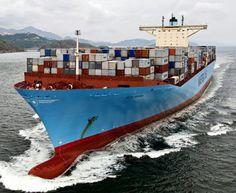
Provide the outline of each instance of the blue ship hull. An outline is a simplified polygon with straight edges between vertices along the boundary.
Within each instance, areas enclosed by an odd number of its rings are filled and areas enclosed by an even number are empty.
[[[48,90],[36,90],[16,89],[19,93],[29,104],[39,116],[45,126],[52,143],[56,150],[60,151],[60,148],[79,141],[83,141],[104,133],[108,133],[119,128],[127,128],[133,123],[141,122],[143,120],[153,117],[152,121],[161,114],[184,105],[185,102],[195,97],[209,82],[212,76],[215,62],[212,62],[183,85],[181,87],[169,84],[165,85],[125,88],[101,89],[61,90],[50,91]],[[96,145],[94,148],[91,144],[91,149],[96,148]],[[89,150],[85,148],[84,151]]]

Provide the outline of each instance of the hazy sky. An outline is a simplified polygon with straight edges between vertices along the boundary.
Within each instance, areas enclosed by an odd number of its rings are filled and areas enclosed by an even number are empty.
[[[73,36],[75,28],[80,28],[82,32],[82,38],[86,39],[102,41],[110,41],[114,42],[125,39],[134,38],[144,38],[151,39],[152,37],[144,32],[138,30],[139,25],[160,25],[162,14],[168,19],[172,12],[179,18],[183,13],[187,24],[209,24],[208,31],[201,32],[191,41],[213,42],[228,45],[236,45],[236,0],[143,0],[55,0],[0,0],[0,26],[10,28],[22,28],[30,25],[44,30],[53,32],[63,36],[68,35]]]

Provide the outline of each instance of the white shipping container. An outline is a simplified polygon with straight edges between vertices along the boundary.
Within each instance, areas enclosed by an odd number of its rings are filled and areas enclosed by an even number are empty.
[[[33,72],[38,72],[38,65],[37,64],[33,64],[32,69]]]
[[[126,50],[121,50],[121,57],[128,57],[128,51]]]
[[[91,62],[95,62],[96,58],[96,54],[90,53],[89,56],[89,61]]]
[[[164,65],[168,64],[168,57],[163,57],[161,58],[155,58],[154,61],[154,65]]]
[[[68,51],[69,54],[74,54],[75,52],[75,48],[69,48]]]
[[[51,74],[57,74],[57,68],[51,68]]]
[[[171,62],[175,62],[175,56],[171,55],[169,57],[169,61]]]
[[[169,50],[166,48],[161,49],[163,48],[158,48],[156,49],[150,49],[149,54],[150,57],[154,57],[154,58],[158,57],[159,58],[168,57],[169,53]]]
[[[183,81],[185,76],[183,75],[185,74],[181,74],[180,77],[180,81]]]
[[[69,62],[69,68],[75,68],[76,67],[76,63],[74,62]]]
[[[89,62],[82,62],[82,69],[88,69],[89,67]]]
[[[170,78],[174,80],[174,84],[178,84],[179,82],[179,77],[177,76],[173,76]]]
[[[97,62],[101,62],[109,60],[108,59],[108,54],[95,54],[95,61]]]
[[[109,70],[115,70],[117,65],[117,61],[108,61],[108,66]]]
[[[194,73],[195,69],[194,70],[194,65],[191,65],[191,73]]]
[[[95,75],[100,76],[102,75],[102,70],[100,69],[96,69],[95,71]]]
[[[175,61],[178,62],[182,62],[183,60],[183,56],[175,56]]]
[[[185,48],[177,48],[179,47],[175,48],[176,50],[176,55],[181,56],[187,51]]]
[[[160,80],[166,80],[168,77],[168,72],[164,72],[166,73],[156,73],[155,75],[155,79]]]
[[[139,67],[143,68],[150,67],[151,66],[150,59],[140,59],[139,62]]]
[[[129,60],[125,60],[125,68],[131,68],[132,66],[132,60],[134,59],[127,59]]]
[[[124,70],[125,66],[125,62],[123,61],[118,61],[117,64],[117,69],[120,70]]]
[[[91,75],[95,75],[95,69],[89,69],[89,70],[88,74]]]
[[[102,76],[108,76],[108,71],[110,70],[106,69],[102,69]]]
[[[59,68],[63,68],[64,66],[63,65],[63,61],[58,61],[57,64],[58,69]]]
[[[113,57],[115,56],[115,50],[113,49],[109,49],[109,55]]]
[[[184,63],[182,62],[175,62],[175,68],[183,68],[184,67]]]
[[[56,54],[57,58],[61,53],[62,55],[62,49],[58,48],[57,50],[56,48]]]
[[[63,61],[63,54],[59,54],[57,57],[58,60]]]
[[[38,64],[41,65],[45,64],[44,63],[44,59],[43,58],[39,58],[38,60]]]
[[[50,74],[50,68],[44,68],[44,74]]]
[[[151,74],[155,72],[155,67],[153,66],[150,67],[150,72]]]
[[[108,72],[108,76],[116,76],[116,70],[113,70],[109,69]]]
[[[155,76],[154,73],[152,74],[150,74],[146,76],[143,76],[144,79],[149,80],[154,80]]]
[[[45,55],[45,49],[40,49],[40,57],[46,56]]]
[[[131,68],[125,68],[125,75],[131,75],[132,73],[132,72]]]
[[[109,69],[108,61],[104,61],[103,63],[102,61],[102,69],[107,70]]]
[[[33,58],[33,66],[34,64],[37,65],[39,64],[39,59],[37,58]]]
[[[173,76],[174,74],[175,76],[175,70],[176,69],[173,68],[169,69],[169,74]]]
[[[138,76],[139,74],[139,68],[131,68],[131,72],[132,76]]]

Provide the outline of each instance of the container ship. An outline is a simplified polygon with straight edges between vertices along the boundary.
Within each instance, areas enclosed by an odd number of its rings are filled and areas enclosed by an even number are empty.
[[[207,25],[184,25],[184,18],[180,25],[173,15],[166,26],[163,17],[161,26],[140,26],[139,30],[147,32],[156,37],[156,45],[152,47],[108,48],[99,48],[87,49],[79,48],[79,31],[77,31],[77,48],[65,49],[40,49],[40,58],[27,58],[27,70],[24,75],[24,81],[15,84],[15,88],[39,116],[45,127],[49,137],[54,147],[54,154],[52,158],[36,166],[30,170],[28,174],[47,179],[52,179],[62,175],[75,163],[78,156],[84,153],[102,148],[120,137],[138,130],[151,123],[168,116],[184,108],[200,98],[210,83],[214,68],[216,47],[210,46],[189,46],[189,37],[202,30],[207,29]]]

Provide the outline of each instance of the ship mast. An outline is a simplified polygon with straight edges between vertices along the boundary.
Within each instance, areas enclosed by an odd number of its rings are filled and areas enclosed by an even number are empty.
[[[76,80],[78,76],[78,75],[82,74],[79,72],[81,72],[79,62],[79,35],[81,35],[81,31],[80,30],[76,30],[75,34],[77,38],[76,45],[76,50],[75,54],[76,58]]]
[[[141,31],[145,31],[150,34],[156,37],[156,47],[188,47],[189,39],[191,36],[199,32],[199,31],[207,29],[207,25],[184,25],[184,18],[182,15],[182,21],[181,25],[178,25],[178,21],[172,14],[172,17],[169,21],[169,26],[165,26],[163,20],[164,16],[162,19],[162,26],[140,26],[139,29]]]

